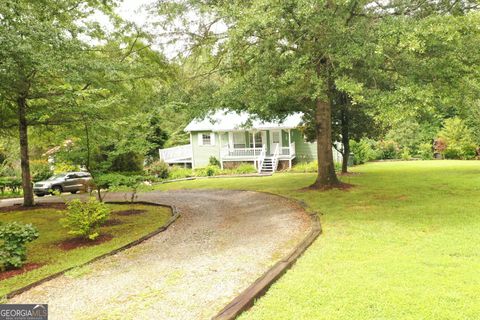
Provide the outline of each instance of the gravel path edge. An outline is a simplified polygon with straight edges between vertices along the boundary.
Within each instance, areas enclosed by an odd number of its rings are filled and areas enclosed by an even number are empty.
[[[236,297],[211,319],[214,320],[234,320],[242,313],[250,309],[254,304],[256,300],[265,295],[269,288],[282,276],[287,272],[318,237],[322,232],[320,221],[317,212],[309,210],[305,202],[274,193],[262,191],[255,191],[258,192],[278,196],[302,206],[309,215],[312,223],[312,228],[308,234],[293,250],[274,265],[245,290]]]
[[[138,239],[128,243],[123,246],[101,255],[94,258],[86,262],[79,265],[68,268],[48,276],[44,278],[29,284],[23,287],[10,292],[3,297],[9,299],[44,283],[59,277],[71,270],[77,268],[82,267],[109,256],[111,256],[134,246],[138,245],[143,242],[162,232],[166,231],[169,227],[172,224],[181,216],[177,209],[174,205],[161,204],[147,201],[135,201],[134,204],[141,204],[165,207],[170,208],[172,215],[168,221],[164,225],[153,231],[143,236]],[[108,201],[104,203],[115,204],[130,204],[130,202],[118,201]]]

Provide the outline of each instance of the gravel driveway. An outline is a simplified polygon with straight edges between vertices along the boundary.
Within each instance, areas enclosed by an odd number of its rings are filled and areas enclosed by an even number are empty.
[[[135,247],[98,261],[78,270],[52,280],[10,299],[7,303],[49,303],[50,319],[209,319],[303,239],[310,227],[310,220],[302,208],[280,197],[266,194],[246,191],[195,190],[185,191],[152,192],[140,194],[139,199],[178,206],[181,216],[168,230]],[[109,194],[107,200],[123,200],[123,195]]]

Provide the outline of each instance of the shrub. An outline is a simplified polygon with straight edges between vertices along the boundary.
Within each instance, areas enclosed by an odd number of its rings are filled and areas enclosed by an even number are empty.
[[[466,125],[464,121],[459,118],[452,118],[444,120],[444,125],[438,134],[439,140],[444,142],[445,146],[441,152],[446,159],[471,159],[475,158],[477,145],[474,140],[472,130]]]
[[[60,220],[62,226],[68,229],[70,234],[82,237],[89,240],[95,240],[99,235],[98,229],[108,218],[111,210],[103,203],[91,196],[86,202],[83,202],[79,199],[75,199],[67,202],[67,209],[64,214],[66,216]]]
[[[48,162],[44,160],[31,160],[30,163],[32,175],[32,179],[34,182],[46,180],[47,179],[53,175],[53,173]]]
[[[423,143],[419,145],[418,149],[418,153],[421,159],[425,160],[429,160],[433,158],[433,151],[432,144],[430,143]]]
[[[401,159],[404,160],[410,160],[412,157],[410,152],[408,148],[404,148],[401,154]]]
[[[79,171],[80,169],[81,168],[77,165],[74,165],[69,163],[63,162],[58,162],[60,163],[55,163],[54,168],[54,173],[57,174],[62,173],[75,171]]]
[[[169,166],[163,160],[159,160],[152,163],[148,166],[147,170],[146,170],[148,174],[153,175],[158,178],[165,179],[167,179],[169,175]]]
[[[143,165],[144,159],[142,155],[130,151],[128,152],[116,155],[112,160],[112,165],[111,163],[110,171],[115,172],[139,172],[143,170]]]
[[[20,178],[14,177],[0,177],[0,192],[2,195],[5,191],[7,189],[11,190],[14,193],[18,193],[22,184],[22,182]]]
[[[216,157],[212,156],[209,159],[209,165],[211,166],[215,166],[220,167],[220,162]]]
[[[362,139],[358,142],[353,140],[350,141],[350,149],[353,154],[353,163],[356,165],[365,163],[376,158],[376,153],[373,147],[373,143],[371,140],[366,139]]]
[[[211,176],[219,175],[221,172],[220,167],[210,165],[204,168],[194,170],[194,175],[198,177]]]
[[[185,168],[176,166],[174,166],[170,168],[168,178],[173,180],[178,179],[186,178],[191,177],[194,175],[192,169]]]
[[[232,173],[235,174],[245,174],[256,173],[257,171],[257,169],[251,164],[245,163],[243,163],[241,164],[232,170]]]
[[[30,242],[38,238],[39,234],[37,229],[32,224],[22,224],[15,222],[11,222],[11,223],[0,225],[0,238],[3,242],[0,246],[0,267],[1,271],[13,268],[18,268],[22,266],[26,260],[27,252],[26,247],[26,243]]]
[[[378,155],[376,156],[380,159],[398,159],[400,156],[400,149],[398,145],[395,141],[389,140],[385,140],[387,141],[381,141],[377,143]]]

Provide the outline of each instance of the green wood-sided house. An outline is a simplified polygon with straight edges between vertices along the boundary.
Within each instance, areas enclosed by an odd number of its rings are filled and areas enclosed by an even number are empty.
[[[290,168],[293,162],[307,162],[316,160],[317,156],[316,143],[307,142],[300,128],[302,123],[302,114],[298,113],[290,115],[280,122],[268,122],[257,119],[246,113],[238,113],[222,110],[201,119],[193,120],[184,130],[190,134],[190,144],[166,149],[159,150],[161,159],[170,164],[185,164],[195,168],[206,167],[209,163],[210,156],[219,159],[222,168],[234,167],[240,163],[248,162],[253,164],[259,172],[274,172],[278,169]],[[341,154],[333,148],[336,161],[341,161]]]

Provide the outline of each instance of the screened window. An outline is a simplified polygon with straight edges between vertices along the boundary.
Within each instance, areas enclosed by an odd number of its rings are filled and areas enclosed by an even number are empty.
[[[243,132],[234,132],[233,135],[233,140],[234,148],[245,148],[246,146],[246,140],[245,133]]]
[[[202,136],[202,145],[212,145],[212,140],[211,133],[203,133]]]
[[[254,144],[254,140],[252,139],[255,139],[255,146],[257,147],[261,147],[263,143],[262,139],[262,135],[261,132],[257,132],[254,134],[250,133],[249,135],[250,139],[250,144],[252,148]]]

